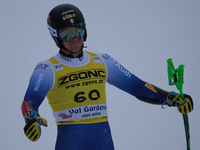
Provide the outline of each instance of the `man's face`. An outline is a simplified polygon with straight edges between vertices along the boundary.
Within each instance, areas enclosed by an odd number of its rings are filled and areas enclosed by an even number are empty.
[[[63,41],[63,45],[69,50],[74,53],[78,52],[80,50],[84,40],[83,36],[82,38],[75,37],[70,41]]]

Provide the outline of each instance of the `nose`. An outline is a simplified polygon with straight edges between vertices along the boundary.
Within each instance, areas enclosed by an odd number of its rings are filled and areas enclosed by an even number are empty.
[[[73,41],[73,42],[78,40],[79,39],[76,35],[71,41]]]

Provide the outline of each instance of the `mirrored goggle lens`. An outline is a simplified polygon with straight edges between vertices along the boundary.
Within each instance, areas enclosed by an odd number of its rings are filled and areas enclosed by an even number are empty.
[[[64,41],[70,41],[75,37],[82,38],[84,36],[85,32],[85,30],[80,28],[74,27],[67,27],[65,28],[59,29],[58,33],[59,31],[59,37]]]

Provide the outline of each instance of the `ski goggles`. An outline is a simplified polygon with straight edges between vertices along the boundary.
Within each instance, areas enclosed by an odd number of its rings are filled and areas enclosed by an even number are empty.
[[[81,38],[83,37],[85,33],[85,29],[81,28],[78,26],[75,26],[71,27],[67,27],[59,29],[58,30],[58,35],[60,38],[61,39],[64,41],[70,41],[75,37]]]

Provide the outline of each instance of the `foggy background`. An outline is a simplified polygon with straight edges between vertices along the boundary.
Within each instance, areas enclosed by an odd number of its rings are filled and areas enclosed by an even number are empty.
[[[23,128],[25,124],[21,111],[21,104],[28,85],[29,79],[37,63],[47,59],[56,54],[59,50],[55,44],[48,31],[46,23],[46,19],[48,14],[52,8],[59,4],[66,3],[70,3],[78,6],[84,15],[87,25],[88,37],[85,43],[88,51],[103,53],[108,53],[123,65],[127,69],[140,78],[159,87],[168,91],[174,91],[178,92],[175,86],[168,86],[167,66],[166,62],[168,58],[172,58],[176,69],[181,64],[185,64],[183,92],[191,95],[194,102],[194,111],[187,116],[189,116],[191,143],[191,150],[198,150],[200,147],[199,109],[200,101],[199,97],[200,87],[200,70],[199,66],[200,62],[200,0],[194,0],[97,0],[70,0],[66,1],[62,0],[48,0],[43,1],[39,0],[30,1],[24,0],[17,0],[13,1],[1,0],[0,9],[0,27],[1,31],[0,36],[0,65],[1,69],[0,88],[0,113],[1,117],[0,130],[0,150],[10,150],[14,149],[21,150],[54,150],[57,131],[56,124],[49,104],[46,98],[39,109],[40,115],[48,121],[48,128],[42,127],[42,133],[40,139],[36,142],[32,142],[28,140],[24,133]],[[182,150],[186,149],[186,143],[184,126],[182,116],[175,108],[170,108],[162,109],[161,106],[148,104],[140,101],[134,97],[108,84],[106,87],[109,121],[116,150]]]

